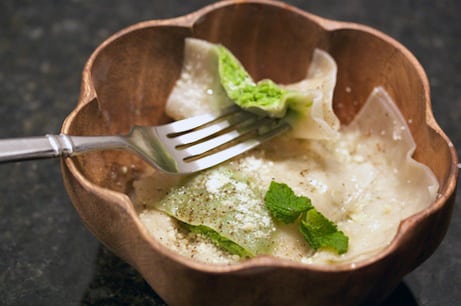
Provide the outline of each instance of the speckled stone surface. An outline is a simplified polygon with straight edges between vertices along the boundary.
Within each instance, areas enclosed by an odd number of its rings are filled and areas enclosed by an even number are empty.
[[[0,165],[0,305],[166,305],[133,269],[106,250],[85,228],[71,204],[64,190],[57,159]],[[81,73],[84,63],[96,46],[114,32],[139,21],[172,17],[193,11],[213,1],[112,0],[96,1],[84,0],[58,1],[4,0],[0,2],[0,137],[40,135],[59,131],[62,121],[74,106],[78,97]],[[413,52],[425,68],[431,83],[433,106],[435,116],[457,148],[461,149],[461,21],[461,2],[456,0],[404,0],[400,1],[354,0],[342,1],[338,0],[302,1],[293,0],[287,2],[315,14],[329,18],[366,24],[381,30],[400,41]],[[461,197],[458,197],[451,225],[444,241],[432,257],[405,278],[384,305],[459,305],[461,298],[461,241]]]

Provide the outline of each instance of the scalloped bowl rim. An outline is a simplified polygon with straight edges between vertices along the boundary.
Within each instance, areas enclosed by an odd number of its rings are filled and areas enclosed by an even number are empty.
[[[133,219],[141,235],[155,251],[173,259],[177,262],[193,269],[212,274],[231,273],[278,268],[291,268],[329,273],[343,272],[363,268],[383,260],[396,250],[402,238],[412,225],[420,222],[441,209],[449,198],[455,193],[458,173],[457,156],[454,146],[435,120],[432,111],[428,80],[425,71],[414,55],[405,47],[395,39],[374,28],[357,23],[332,20],[320,17],[284,3],[268,0],[260,0],[238,1],[228,0],[209,5],[191,13],[178,17],[166,19],[142,21],[127,27],[113,34],[99,45],[90,56],[83,70],[81,92],[77,106],[69,115],[63,123],[62,131],[64,134],[68,130],[73,119],[86,104],[91,102],[95,98],[95,94],[91,79],[91,68],[97,55],[108,45],[122,36],[142,28],[160,26],[174,26],[191,28],[202,18],[207,14],[217,9],[241,3],[257,3],[274,6],[284,9],[289,8],[296,13],[313,21],[327,32],[346,29],[366,32],[383,40],[397,48],[412,62],[424,84],[427,105],[426,124],[440,135],[448,145],[453,162],[442,194],[427,208],[401,221],[398,230],[391,243],[376,254],[356,262],[331,265],[309,265],[279,258],[268,256],[260,256],[229,265],[209,264],[190,259],[180,255],[166,247],[151,236],[131,206],[131,199],[125,194],[102,187],[91,182],[79,171],[72,159],[68,158],[63,161],[63,166],[67,167],[69,171],[87,190],[113,202],[117,202]],[[86,225],[91,229],[91,224]]]

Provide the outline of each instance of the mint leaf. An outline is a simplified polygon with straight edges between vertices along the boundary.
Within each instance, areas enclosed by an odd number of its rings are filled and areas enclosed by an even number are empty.
[[[301,214],[299,230],[311,247],[315,250],[322,248],[329,248],[334,250],[340,255],[348,251],[348,238],[343,232],[338,230],[336,225],[319,212],[313,207],[309,198],[302,196],[297,196],[289,186],[285,184],[272,181],[268,190],[265,196],[265,203],[272,216],[277,220],[287,224],[296,222]]]
[[[338,230],[337,226],[314,208],[313,208],[303,214],[300,224],[299,229],[302,234],[312,248],[316,250],[320,248],[330,248],[334,250],[340,255],[348,251],[348,237],[343,232]]]
[[[301,196],[296,196],[295,194],[289,186],[283,183],[279,183],[272,181],[268,190],[265,196],[265,203],[272,216],[277,220],[286,224],[295,222],[302,213],[313,208],[313,207],[309,198]]]
[[[230,253],[242,257],[253,257],[254,255],[248,250],[244,248],[238,244],[227,238],[221,235],[217,232],[209,227],[202,225],[191,225],[186,223],[182,223],[183,226],[193,233],[200,234],[207,238],[217,246]]]

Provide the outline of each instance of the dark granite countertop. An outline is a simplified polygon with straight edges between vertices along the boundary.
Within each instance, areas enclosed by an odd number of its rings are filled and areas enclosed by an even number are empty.
[[[143,280],[136,271],[109,252],[88,232],[70,202],[64,189],[57,160],[43,160],[0,165],[0,305],[165,305]],[[84,0],[58,1],[6,0],[0,2],[0,137],[40,135],[59,131],[62,121],[74,106],[78,98],[82,68],[94,48],[112,33],[138,21],[178,16],[195,10],[213,1],[167,1],[153,0],[131,1],[113,0],[96,1]],[[309,1],[292,0],[287,2],[323,17],[366,24],[381,30],[400,41],[412,51],[425,68],[430,80],[435,117],[459,150],[461,146],[461,21],[461,2],[456,0],[413,1],[339,0]],[[459,305],[461,298],[461,241],[461,197],[458,196],[451,225],[445,239],[431,258],[407,276],[384,305]]]

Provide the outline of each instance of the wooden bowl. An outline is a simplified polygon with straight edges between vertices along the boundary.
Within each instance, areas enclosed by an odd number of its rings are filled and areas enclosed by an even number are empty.
[[[164,113],[165,101],[180,72],[185,38],[192,36],[224,44],[232,50],[256,79],[269,78],[282,83],[294,82],[302,78],[307,70],[313,48],[318,47],[328,51],[338,63],[338,76],[333,105],[342,123],[350,122],[375,86],[382,85],[393,98],[410,125],[417,147],[414,158],[432,168],[440,184],[440,197],[425,210],[403,221],[393,242],[376,256],[353,264],[315,267],[268,257],[260,257],[232,265],[210,265],[193,261],[172,252],[153,239],[141,223],[130,200],[131,183],[150,167],[137,157],[127,152],[109,151],[86,154],[76,158],[62,160],[62,170],[66,187],[75,208],[92,233],[116,254],[136,268],[159,295],[170,305],[355,305],[380,301],[393,290],[403,277],[431,255],[445,235],[453,208],[457,175],[457,159],[454,147],[436,122],[432,114],[428,80],[422,67],[408,50],[388,36],[366,26],[323,19],[279,2],[234,0],[216,3],[184,17],[168,20],[142,22],[120,31],[101,44],[92,55],[84,68],[80,98],[75,110],[69,115],[62,127],[62,132],[75,135],[86,135],[127,133],[132,125],[155,125],[169,120]]]

